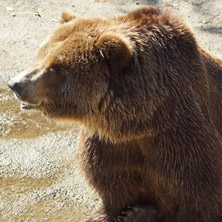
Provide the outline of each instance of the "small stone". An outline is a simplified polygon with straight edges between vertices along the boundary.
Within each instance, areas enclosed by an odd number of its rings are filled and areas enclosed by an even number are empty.
[[[34,16],[42,17],[42,14],[43,10],[41,9],[37,9],[39,10],[34,13],[36,15]]]
[[[179,4],[175,3],[171,5],[176,8],[179,6],[177,5]]]
[[[6,7],[6,10],[10,12],[10,11],[14,11],[15,10],[11,7]]]
[[[60,20],[55,19],[51,19],[51,22],[58,22]]]

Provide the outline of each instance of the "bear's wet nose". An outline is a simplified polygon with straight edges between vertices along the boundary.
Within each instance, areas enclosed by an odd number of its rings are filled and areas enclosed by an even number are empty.
[[[23,91],[23,87],[21,87],[21,85],[17,82],[13,81],[15,80],[10,80],[8,83],[8,85],[16,94],[21,95],[22,91]]]

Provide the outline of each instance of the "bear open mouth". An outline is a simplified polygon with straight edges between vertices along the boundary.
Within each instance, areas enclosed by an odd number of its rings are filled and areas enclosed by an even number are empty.
[[[28,102],[22,101],[22,99],[20,95],[18,93],[14,93],[16,99],[20,100],[21,102],[20,106],[21,110],[28,110],[33,109],[40,105],[41,102],[33,101],[35,102]]]
[[[36,103],[32,104],[33,103],[22,102],[20,106],[21,109],[24,110],[28,110],[33,109],[38,106],[39,106],[40,103]]]

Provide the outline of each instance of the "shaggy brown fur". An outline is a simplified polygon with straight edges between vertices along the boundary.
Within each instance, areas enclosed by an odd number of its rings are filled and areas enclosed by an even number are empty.
[[[83,19],[66,12],[62,14],[61,25],[42,46],[39,52],[38,62],[29,70],[21,74],[9,82],[9,86],[15,91],[19,99],[23,100],[22,108],[27,109],[35,108],[42,111],[50,117],[61,119],[69,119],[79,122],[83,127],[80,137],[79,148],[81,167],[92,187],[96,189],[103,201],[103,207],[88,221],[107,222],[112,222],[116,220],[143,222],[222,222],[222,145],[221,141],[222,129],[222,61],[212,57],[200,48],[190,30],[179,17],[155,8],[150,7],[137,10],[121,17],[106,19],[97,18]],[[118,216],[127,206],[137,206],[130,210],[126,210],[124,215]]]

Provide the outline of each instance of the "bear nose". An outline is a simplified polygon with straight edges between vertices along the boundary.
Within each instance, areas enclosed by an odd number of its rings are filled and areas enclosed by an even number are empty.
[[[16,94],[21,95],[23,88],[24,87],[20,87],[22,86],[17,82],[13,81],[15,80],[10,80],[8,83],[8,85]]]

